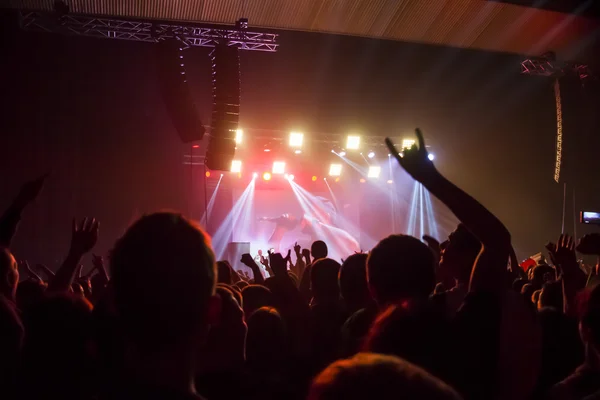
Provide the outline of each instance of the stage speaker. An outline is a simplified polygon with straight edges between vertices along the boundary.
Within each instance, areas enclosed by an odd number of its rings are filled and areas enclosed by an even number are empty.
[[[240,100],[240,70],[238,48],[223,43],[216,46],[211,52],[212,66],[213,102],[210,138],[206,155],[206,165],[210,170],[229,171],[235,152],[235,135],[238,128]]]
[[[205,132],[205,129],[199,117],[193,97],[188,86],[184,62],[184,56],[183,43],[176,39],[172,38],[159,42],[156,46],[155,54],[160,92],[164,102],[168,114],[179,136],[184,143],[202,140]]]
[[[227,253],[227,260],[232,266],[235,270],[246,269],[246,268],[240,261],[242,255],[246,253],[250,253],[250,242],[232,242],[228,244]]]

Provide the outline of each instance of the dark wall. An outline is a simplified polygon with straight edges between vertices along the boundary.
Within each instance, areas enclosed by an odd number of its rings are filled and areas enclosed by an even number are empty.
[[[279,53],[243,52],[241,126],[280,130],[303,129],[308,136],[313,132],[343,133],[352,130],[377,134],[409,134],[419,125],[436,154],[438,168],[490,208],[510,227],[520,257],[538,251],[544,243],[560,234],[562,187],[552,182],[555,126],[554,102],[551,81],[519,76],[519,57],[358,38],[282,32]],[[51,169],[52,176],[41,198],[25,217],[15,244],[16,254],[40,260],[57,259],[67,250],[70,218],[93,214],[102,221],[100,251],[105,251],[135,215],[160,208],[171,208],[198,214],[203,208],[199,171],[193,197],[189,195],[190,171],[181,163],[187,146],[181,145],[166,114],[157,89],[151,44],[27,33],[6,29],[3,35],[0,66],[3,113],[0,124],[2,156],[0,162],[1,206],[6,205],[23,180]],[[599,146],[598,96],[585,89],[585,99],[575,109],[587,119],[579,131],[565,132],[566,140],[570,141],[572,171],[568,179],[576,188],[577,208],[600,208],[597,155]],[[207,49],[191,49],[186,63],[192,86],[204,123],[210,123],[210,67]]]

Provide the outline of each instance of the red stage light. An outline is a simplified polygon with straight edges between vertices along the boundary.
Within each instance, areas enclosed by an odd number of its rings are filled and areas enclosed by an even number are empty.
[[[366,182],[364,178],[361,178],[360,181],[360,183],[365,183]]]
[[[271,173],[267,172],[266,171],[263,175],[263,180],[267,181],[271,180]]]
[[[317,179],[317,176],[312,176],[312,180],[314,183]]]
[[[195,144],[191,146],[193,147],[191,148],[195,148],[194,149],[201,147],[197,144]]]
[[[211,176],[211,175],[210,171],[206,171],[205,175],[207,178]]]

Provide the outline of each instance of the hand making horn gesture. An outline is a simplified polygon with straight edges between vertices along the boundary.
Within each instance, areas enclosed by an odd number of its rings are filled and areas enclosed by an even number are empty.
[[[428,153],[426,149],[425,142],[421,131],[418,127],[415,131],[417,138],[418,146],[414,145],[410,148],[404,149],[401,155],[389,138],[384,139],[389,150],[406,172],[416,180],[422,183],[436,174],[437,172],[432,162],[428,157]]]

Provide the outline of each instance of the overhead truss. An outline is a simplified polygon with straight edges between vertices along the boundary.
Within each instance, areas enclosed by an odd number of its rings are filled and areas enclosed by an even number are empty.
[[[68,14],[59,16],[55,13],[47,13],[36,11],[22,11],[20,15],[21,28],[26,30],[61,33],[101,38],[128,40],[153,43],[166,38],[177,38],[190,46],[213,47],[225,40],[229,46],[235,46],[242,50],[249,50],[269,52],[276,52],[278,47],[277,40],[278,34],[247,31],[244,26],[238,29],[231,27],[207,27],[195,24],[176,22],[129,20],[86,15]]]

